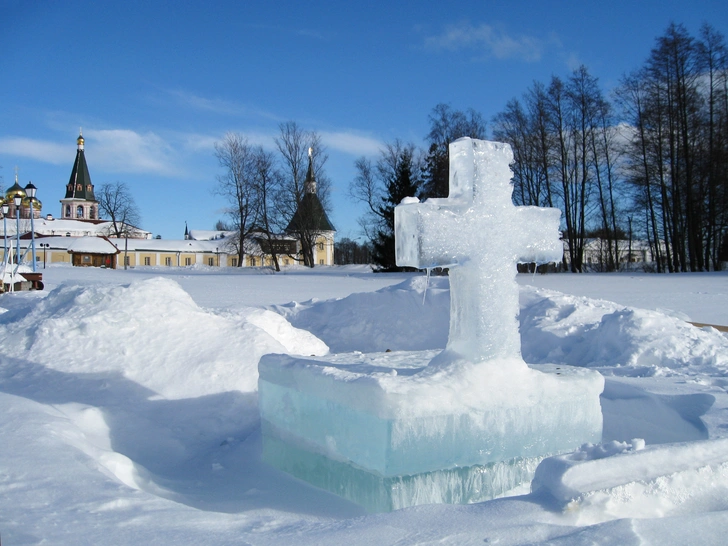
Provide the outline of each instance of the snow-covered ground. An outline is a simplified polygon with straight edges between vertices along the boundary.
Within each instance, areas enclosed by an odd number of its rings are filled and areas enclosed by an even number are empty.
[[[425,505],[386,514],[368,515],[359,507],[306,485],[261,463],[256,387],[258,358],[268,352],[314,355],[330,352],[439,349],[446,343],[449,305],[448,278],[373,274],[365,267],[294,269],[276,275],[264,270],[149,268],[117,271],[56,266],[44,270],[45,292],[0,295],[0,537],[4,544],[195,544],[326,544],[351,546],[377,544],[723,544],[728,526],[728,336],[710,328],[696,328],[685,321],[728,325],[728,277],[727,273],[668,275],[520,275],[523,354],[528,363],[589,366],[605,375],[603,443],[543,461],[530,492],[469,506]]]

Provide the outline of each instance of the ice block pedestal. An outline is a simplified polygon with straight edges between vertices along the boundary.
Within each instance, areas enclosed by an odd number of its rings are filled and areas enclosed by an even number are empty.
[[[434,503],[470,503],[497,497],[519,485],[530,482],[538,462],[547,455],[572,451],[585,442],[601,442],[602,420],[599,396],[603,388],[603,376],[587,369],[562,367],[546,373],[529,368],[523,363],[496,363],[457,366],[457,370],[435,371],[425,368],[433,354],[396,352],[379,355],[348,354],[312,359],[267,354],[260,362],[259,398],[263,436],[263,460],[305,481],[357,503],[375,513],[414,505]]]
[[[546,373],[529,368],[521,357],[518,324],[518,287],[515,279],[517,261],[547,262],[560,260],[563,250],[559,235],[560,213],[557,209],[513,206],[510,164],[514,155],[507,144],[462,138],[450,144],[450,193],[447,199],[406,199],[395,208],[396,264],[419,268],[448,267],[450,280],[450,328],[447,346],[441,353],[389,353],[382,355],[335,355],[314,360],[267,354],[259,363],[259,400],[262,422],[264,460],[289,473],[360,504],[374,512],[427,503],[466,503],[492,498],[530,480],[541,457],[571,451],[588,442],[600,442],[602,429],[600,398],[604,383],[599,373],[583,369],[552,369]]]

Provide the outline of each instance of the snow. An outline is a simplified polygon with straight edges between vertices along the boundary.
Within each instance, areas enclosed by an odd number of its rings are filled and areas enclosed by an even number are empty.
[[[728,336],[683,321],[728,325],[728,274],[519,275],[523,353],[529,363],[552,362],[592,367],[605,375],[603,445],[584,447],[571,456],[568,471],[547,472],[548,488],[472,505],[427,505],[369,516],[360,507],[286,476],[260,462],[260,425],[255,387],[257,358],[267,351],[309,355],[315,352],[437,350],[447,342],[448,278],[433,277],[426,292],[423,276],[371,274],[366,267],[291,268],[275,276],[266,270],[235,271],[215,268],[140,268],[126,271],[56,266],[43,270],[46,291],[0,295],[0,535],[7,544],[352,544],[583,544],[587,543],[722,544],[728,523],[726,460],[728,429]]]
[[[85,237],[73,238],[71,244],[68,245],[68,250],[77,253],[118,254],[118,249],[109,241],[101,237]]]

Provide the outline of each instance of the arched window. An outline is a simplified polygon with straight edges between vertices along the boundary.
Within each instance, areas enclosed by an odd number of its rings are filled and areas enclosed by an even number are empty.
[[[83,218],[83,206],[79,205],[76,210],[76,217],[79,218]]]
[[[70,205],[66,205],[66,209],[65,216],[66,217],[70,218],[71,216],[71,207]]]
[[[91,219],[95,219],[95,208],[93,207],[91,207],[89,211],[89,218]]]

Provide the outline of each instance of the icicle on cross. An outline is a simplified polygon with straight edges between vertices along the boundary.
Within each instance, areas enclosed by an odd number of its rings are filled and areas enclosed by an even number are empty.
[[[562,246],[559,236],[560,211],[554,208],[516,207],[511,201],[512,189],[510,164],[514,156],[508,144],[463,138],[449,144],[450,164],[449,198],[429,199],[421,203],[407,199],[395,208],[396,261],[398,265],[420,268],[449,267],[451,303],[450,329],[447,348],[439,362],[463,360],[474,362],[496,359],[522,358],[518,322],[518,286],[516,282],[516,262],[546,263],[561,260]]]

